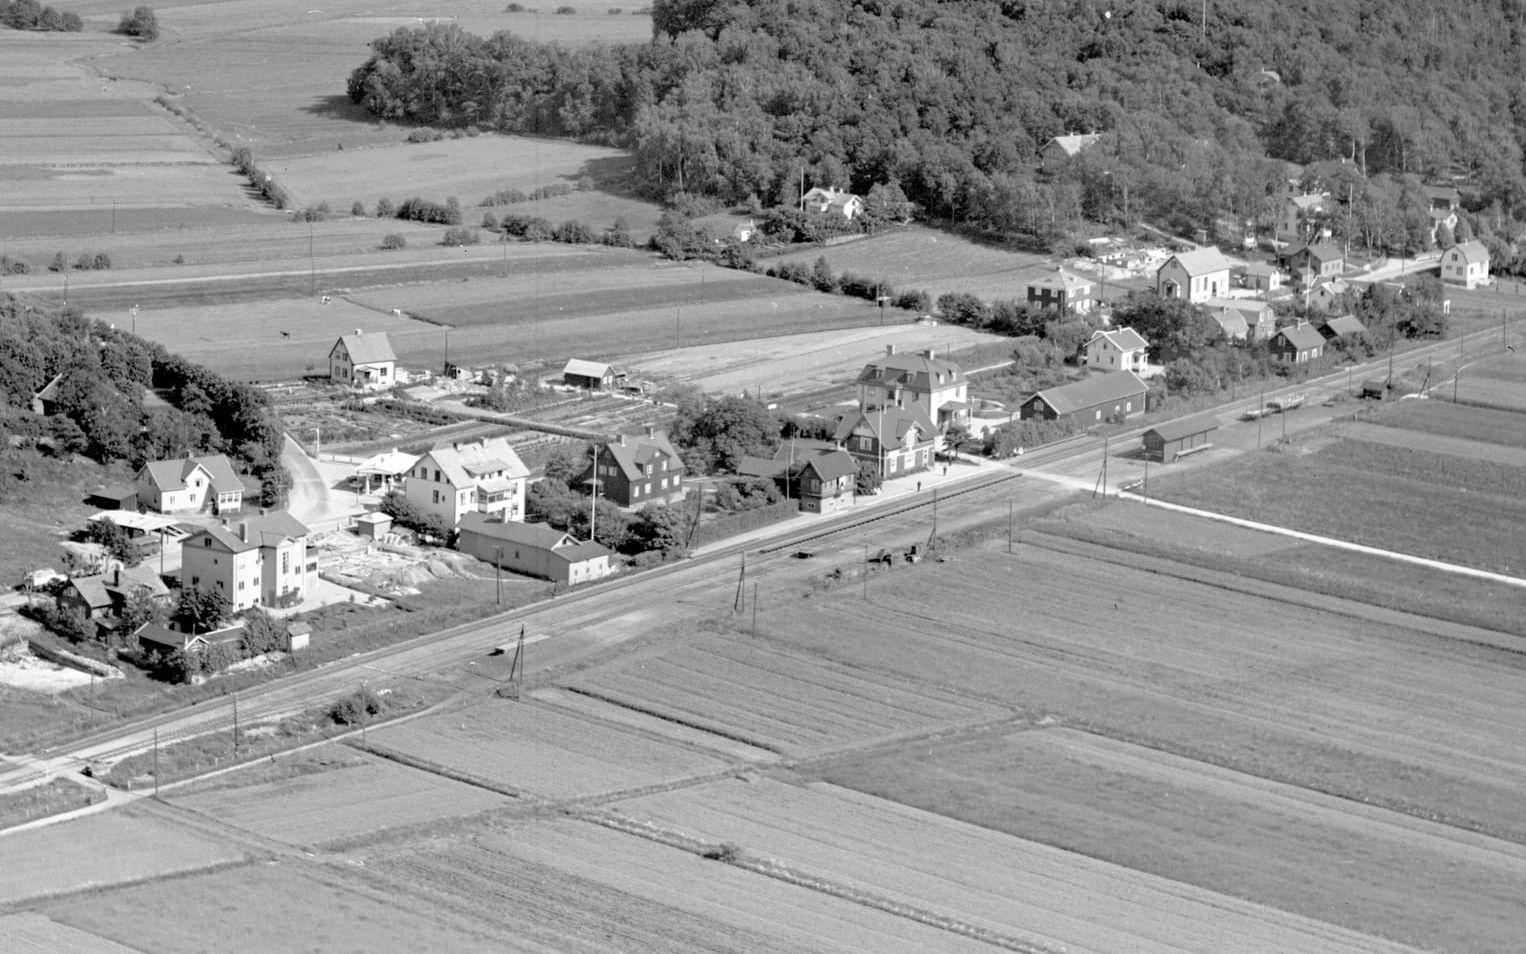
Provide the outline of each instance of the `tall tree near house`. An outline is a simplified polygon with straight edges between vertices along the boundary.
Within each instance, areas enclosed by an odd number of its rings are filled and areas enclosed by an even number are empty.
[[[231,604],[224,594],[216,589],[198,586],[188,586],[181,589],[174,616],[194,632],[207,632],[218,628],[231,614]]]

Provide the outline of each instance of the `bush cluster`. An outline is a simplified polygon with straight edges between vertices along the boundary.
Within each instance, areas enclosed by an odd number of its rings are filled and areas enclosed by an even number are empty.
[[[847,272],[837,275],[833,273],[827,260],[822,255],[810,267],[801,262],[785,262],[764,270],[766,275],[812,287],[826,293],[837,293],[876,302],[882,296],[887,297],[887,304],[900,309],[927,311],[931,309],[931,298],[923,291],[904,291],[897,293],[889,284],[876,279]]]
[[[445,232],[441,244],[448,246],[454,245],[459,246],[479,244],[481,240],[479,232],[474,229],[462,227],[452,227]]]
[[[479,203],[479,207],[490,207],[498,205],[513,204],[568,195],[575,191],[572,185],[565,183],[558,183],[553,185],[535,187],[528,192],[517,189],[502,189],[485,198]]]
[[[411,131],[405,141],[413,144],[438,142],[447,139],[455,140],[463,138],[474,138],[482,135],[482,130],[475,125],[470,125],[463,128],[454,128],[446,131],[430,128],[422,128]]]
[[[316,206],[310,206],[294,214],[294,221],[311,223],[326,221],[331,217],[331,207],[327,201],[320,203]]]
[[[0,275],[6,274],[23,275],[31,272],[31,265],[23,259],[13,258],[8,255],[0,255]]]
[[[112,267],[110,256],[104,252],[85,252],[80,254],[75,261],[71,264],[63,252],[58,251],[48,266],[49,271],[56,272],[61,272],[68,269],[88,271],[93,270],[106,270]]]
[[[397,206],[395,217],[401,219],[453,226],[460,225],[462,221],[461,210],[457,199],[451,195],[444,204],[430,201],[415,197],[407,199]]]
[[[138,6],[131,11],[123,13],[115,32],[119,34],[150,41],[157,39],[160,31],[154,11],[146,6]]]
[[[385,710],[385,703],[382,697],[368,688],[361,688],[335,701],[328,711],[328,718],[337,725],[358,725],[372,720]]]
[[[18,30],[32,30],[50,32],[80,32],[84,28],[81,18],[73,12],[62,12],[51,6],[42,5],[35,0],[13,0],[7,3],[0,3],[0,24]]]
[[[381,248],[385,250],[393,250],[405,248],[407,244],[406,239],[401,233],[389,233],[382,238]]]

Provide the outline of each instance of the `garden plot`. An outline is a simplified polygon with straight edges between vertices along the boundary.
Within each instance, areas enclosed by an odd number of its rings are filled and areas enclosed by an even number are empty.
[[[92,887],[100,887],[190,871],[234,861],[244,857],[237,849],[196,836],[159,816],[128,808],[81,818],[0,838],[0,850],[6,861],[0,868],[0,903],[9,903]]]
[[[1262,780],[1070,729],[1045,729],[958,742],[951,745],[846,759],[823,773],[834,782],[977,825],[1356,930],[1433,949],[1506,950],[1512,944],[1526,881],[1526,849],[1387,811]]]
[[[738,634],[704,635],[632,655],[584,671],[562,682],[562,686],[744,742],[755,747],[795,755],[830,747],[955,724],[998,719],[1011,714],[1005,707],[955,694],[934,684],[879,675],[867,669],[837,666]]]
[[[1124,868],[829,785],[791,786],[768,780],[728,780],[624,801],[617,806],[621,815],[706,842],[736,845],[743,857],[825,881],[855,895],[869,895],[1024,944],[1075,952],[1205,952],[1366,952],[1411,950],[1404,946],[1145,873]]]
[[[295,845],[319,844],[472,815],[504,806],[509,799],[488,791],[371,756],[362,756],[353,762],[302,775],[173,797],[172,802],[269,838]]]
[[[1462,401],[1515,411],[1526,411],[1526,354],[1511,353],[1470,366],[1462,373],[1458,383],[1458,398]]]
[[[360,857],[369,873],[394,880],[397,891],[419,898],[445,892],[464,910],[491,912],[512,924],[517,936],[554,938],[556,951],[658,951],[679,954],[751,954],[765,950],[803,954],[859,954],[864,951],[939,954],[990,954],[991,946],[898,915],[711,860],[640,837],[593,824],[569,820],[542,820],[370,852]]]
[[[650,785],[674,779],[720,771],[728,764],[708,753],[659,740],[558,709],[496,700],[370,732],[370,745],[383,752],[393,751],[423,763],[442,766],[451,772],[552,798],[573,798]]]

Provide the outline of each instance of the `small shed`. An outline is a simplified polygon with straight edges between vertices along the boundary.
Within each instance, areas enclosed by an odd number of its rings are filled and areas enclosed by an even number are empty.
[[[355,528],[358,535],[373,540],[381,540],[391,531],[393,519],[390,515],[377,511],[358,515],[355,519]]]
[[[291,652],[298,652],[308,648],[312,631],[311,625],[304,622],[292,622],[287,627],[287,642],[286,651]]]
[[[1145,459],[1162,463],[1173,461],[1183,456],[1205,450],[1212,446],[1208,435],[1219,426],[1214,417],[1204,415],[1166,422],[1146,430],[1142,437]]]
[[[569,360],[564,368],[563,381],[565,385],[593,390],[607,389],[614,385],[616,376],[612,367],[607,364],[574,358]]]
[[[110,511],[137,511],[136,487],[132,485],[112,485],[93,492],[86,501],[87,505]]]
[[[1388,396],[1389,384],[1385,379],[1374,378],[1362,381],[1361,392],[1361,397],[1367,399],[1384,400]]]

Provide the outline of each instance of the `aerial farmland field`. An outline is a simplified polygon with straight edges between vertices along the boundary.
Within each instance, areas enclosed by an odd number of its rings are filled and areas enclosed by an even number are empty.
[[[671,778],[718,772],[725,764],[712,755],[681,745],[650,739],[552,707],[524,705],[497,699],[465,709],[445,712],[371,732],[369,742],[379,753],[395,752],[425,764],[440,766],[463,776],[485,779],[504,787],[546,797],[571,797],[642,786]]]
[[[1487,407],[1526,412],[1526,354],[1512,352],[1471,365],[1463,371],[1458,382],[1458,399],[1464,402],[1476,403]]]
[[[765,265],[780,262],[799,262],[808,266],[824,256],[835,273],[848,272],[888,283],[897,291],[927,291],[934,299],[946,292],[970,293],[988,300],[1026,298],[1026,283],[1054,266],[1046,265],[1047,257],[1031,253],[994,248],[957,236],[918,226],[910,227],[825,248],[790,253],[763,261]]]
[[[1425,450],[1428,434],[1401,445],[1342,436],[1338,424],[1330,435],[1303,438],[1280,454],[1244,456],[1220,466],[1152,481],[1151,495],[1168,501],[1418,556],[1435,558],[1506,573],[1526,569],[1526,536],[1516,531],[1526,520],[1526,473],[1501,459],[1519,456],[1508,448],[1485,444],[1470,458]],[[1384,518],[1375,518],[1372,501],[1384,501]]]

